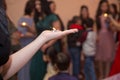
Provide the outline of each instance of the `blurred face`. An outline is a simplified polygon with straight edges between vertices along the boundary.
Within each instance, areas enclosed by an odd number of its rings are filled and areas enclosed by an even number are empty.
[[[115,11],[113,7],[111,5],[110,7],[110,11],[111,13],[115,13]]]
[[[38,0],[36,0],[35,3],[35,7],[38,12],[41,12],[41,2]]]
[[[79,19],[76,24],[81,25],[82,23],[81,19],[80,21]]]
[[[51,11],[54,13],[55,13],[56,8],[56,4],[54,3],[53,2],[50,6]]]
[[[82,13],[83,18],[87,18],[88,16],[88,10],[85,8],[83,8],[81,13]]]
[[[108,3],[105,2],[101,4],[101,10],[103,13],[107,12],[108,8]]]

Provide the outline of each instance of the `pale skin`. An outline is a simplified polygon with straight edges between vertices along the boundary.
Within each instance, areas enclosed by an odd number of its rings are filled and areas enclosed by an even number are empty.
[[[110,18],[112,25],[115,25],[113,26],[117,29],[116,30],[120,31],[120,23],[119,23],[114,19],[113,18],[110,14],[108,17]]]
[[[4,80],[7,80],[8,79],[22,68],[33,56],[45,43],[49,41],[54,39],[58,39],[62,37],[71,33],[74,33],[78,31],[77,29],[70,29],[72,30],[60,31],[55,32],[51,31],[46,31],[42,32],[42,34],[38,36],[35,40],[25,47],[12,55],[11,55],[9,60],[6,64],[1,67],[0,68],[2,74],[3,72],[3,76]]]

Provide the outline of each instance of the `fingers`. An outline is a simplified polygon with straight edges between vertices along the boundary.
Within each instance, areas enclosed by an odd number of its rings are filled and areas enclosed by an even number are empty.
[[[78,29],[69,29],[71,30],[66,30],[62,32],[64,33],[62,34],[67,35],[71,33],[75,33],[78,32]]]

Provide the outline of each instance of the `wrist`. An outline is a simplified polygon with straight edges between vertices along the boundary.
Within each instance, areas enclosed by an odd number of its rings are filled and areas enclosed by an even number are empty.
[[[43,35],[39,35],[37,39],[37,41],[41,41],[43,44],[47,42],[47,40]]]

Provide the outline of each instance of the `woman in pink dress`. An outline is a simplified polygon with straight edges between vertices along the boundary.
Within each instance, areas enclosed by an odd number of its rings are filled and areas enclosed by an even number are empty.
[[[99,78],[100,80],[108,75],[111,62],[112,62],[112,56],[114,52],[114,47],[115,43],[114,42],[113,33],[111,29],[110,28],[109,23],[104,20],[104,14],[107,13],[105,14],[109,13],[109,4],[107,0],[101,0],[98,7],[96,16],[97,32],[98,33],[97,46],[96,56],[95,57],[96,61],[98,61],[98,70],[100,74],[99,73]]]

